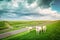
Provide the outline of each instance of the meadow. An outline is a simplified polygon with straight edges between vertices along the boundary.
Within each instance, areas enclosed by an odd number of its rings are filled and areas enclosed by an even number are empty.
[[[26,27],[39,25],[42,25],[44,23],[49,22],[51,21],[0,21],[0,34],[6,32],[16,30]]]
[[[26,22],[19,22],[21,23],[17,22],[10,22],[10,25],[14,26],[19,28],[19,26],[15,26],[15,25],[19,25],[19,23],[22,28],[22,24],[25,26],[31,26],[42,25],[43,24],[47,26],[47,31],[45,32],[41,32],[37,33],[35,29],[29,32],[28,31],[16,34],[17,35],[13,35],[6,38],[0,39],[3,40],[60,40],[60,21],[59,20],[57,21],[40,21],[42,22],[38,21],[35,21],[31,22],[33,21],[29,22],[24,23]],[[47,22],[47,23],[46,24],[46,22]]]
[[[46,21],[0,21],[0,30],[6,29],[11,27],[12,28],[17,28],[29,26],[33,26],[41,24],[45,22]]]

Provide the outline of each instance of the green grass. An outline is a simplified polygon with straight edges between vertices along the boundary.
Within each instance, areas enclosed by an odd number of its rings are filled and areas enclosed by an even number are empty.
[[[11,31],[20,29],[26,27],[33,26],[40,25],[47,22],[48,21],[0,21],[0,27],[0,34],[6,32]],[[5,32],[5,30],[5,29],[9,29],[10,30],[6,30]],[[2,30],[4,30],[4,31],[1,31]],[[49,20],[48,22],[50,22]],[[10,28],[11,27],[13,28]]]
[[[42,32],[38,33],[40,34],[36,33],[36,31],[34,30],[28,33],[24,33],[26,34],[22,33],[23,34],[25,35],[21,35],[21,33],[19,34],[14,35],[0,40],[60,40],[60,21],[56,21],[52,23],[46,25],[47,27],[47,31],[45,32],[40,33]]]
[[[10,25],[12,28],[20,28],[28,26],[32,26],[39,25],[47,21],[0,21],[0,30],[6,29],[9,28]]]
[[[12,29],[17,29],[22,28],[28,26],[32,26],[41,25],[47,22],[53,22],[51,21],[0,21],[0,30],[7,29],[10,27],[14,28]]]
[[[9,22],[11,26],[12,25],[14,27],[20,28],[21,27],[32,26],[39,25],[45,22],[46,21],[12,21],[14,22]]]
[[[5,26],[5,21],[0,21],[0,30],[7,29],[8,28],[6,24]]]

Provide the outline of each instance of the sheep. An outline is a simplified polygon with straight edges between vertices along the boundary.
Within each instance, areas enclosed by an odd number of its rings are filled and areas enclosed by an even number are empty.
[[[39,32],[37,33],[42,32],[46,32],[46,28],[47,30],[46,26],[35,26],[36,32]],[[27,27],[27,28],[29,32],[35,27]]]
[[[36,26],[36,32],[46,32],[46,28],[47,30],[46,26]]]
[[[27,27],[28,31],[31,31],[33,28],[34,27]]]
[[[46,26],[43,26],[42,28],[43,32],[46,32],[46,28],[47,30]]]
[[[36,26],[36,32],[38,32],[42,31],[42,27],[40,26]]]

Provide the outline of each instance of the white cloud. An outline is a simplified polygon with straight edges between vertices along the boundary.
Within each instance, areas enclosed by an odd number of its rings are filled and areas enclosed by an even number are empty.
[[[32,16],[26,16],[26,17],[24,17],[25,19],[31,19],[31,20],[60,20],[60,14],[57,11],[55,11],[50,8],[47,8],[47,9],[41,9],[41,8],[38,8],[34,10],[35,13],[37,13],[37,14],[42,14],[43,16],[33,16],[33,15]],[[33,10],[30,10],[33,11]],[[32,17],[33,16],[33,17]]]
[[[12,6],[15,7],[19,7],[18,2],[19,1],[13,0],[12,1]]]
[[[58,11],[52,10],[51,8],[47,8],[47,9],[42,9],[39,7],[34,12],[36,12],[37,14],[41,14],[44,15],[44,16],[40,16],[40,19],[42,17],[43,19],[49,19],[50,18],[51,20],[55,18],[57,19],[60,19],[59,17],[60,17],[60,13],[57,12]],[[46,17],[45,16],[46,16]],[[49,16],[49,17],[48,17]]]
[[[21,19],[32,20],[33,18],[33,16],[24,16],[20,17]]]
[[[26,3],[26,8],[33,9],[31,8],[36,8],[37,7],[37,3],[35,2],[29,5],[30,4]]]

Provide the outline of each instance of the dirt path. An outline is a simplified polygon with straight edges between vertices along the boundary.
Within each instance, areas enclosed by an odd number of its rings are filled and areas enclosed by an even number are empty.
[[[9,32],[8,32],[1,34],[0,35],[0,39],[13,35],[19,33],[29,30],[26,28],[22,28],[22,29]]]

